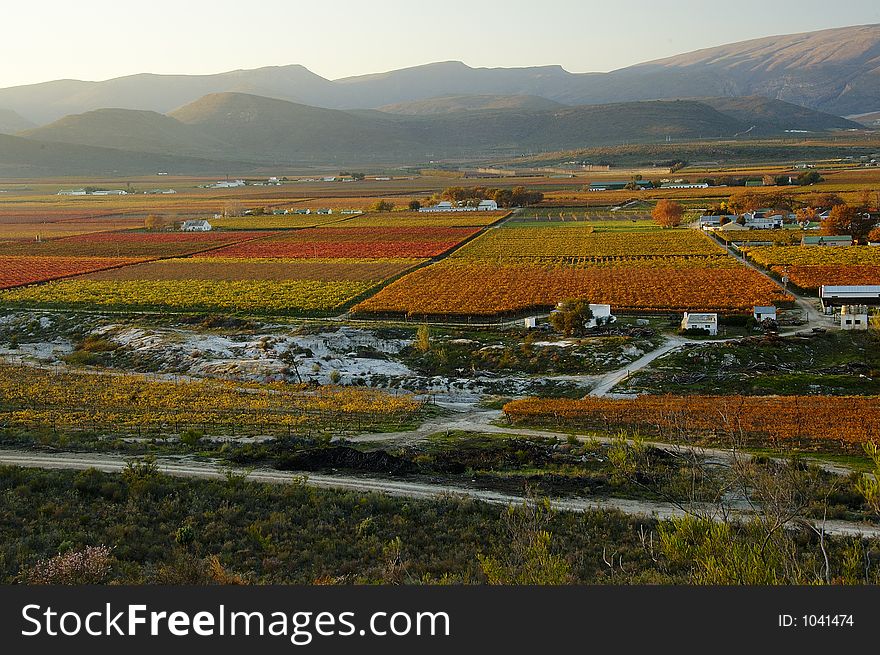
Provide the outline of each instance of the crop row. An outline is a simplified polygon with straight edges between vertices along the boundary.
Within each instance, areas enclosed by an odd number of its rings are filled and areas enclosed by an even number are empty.
[[[531,398],[513,401],[504,406],[504,412],[513,422],[537,425],[551,425],[572,428],[626,430],[672,439],[699,434],[725,440],[738,439],[743,435],[762,442],[770,442],[777,445],[792,441],[803,445],[832,443],[848,449],[853,444],[880,440],[880,403],[876,397],[776,396],[723,397],[697,396],[644,395],[634,399],[621,400],[588,397],[580,400]]]
[[[71,428],[125,430],[143,429],[179,432],[187,428],[196,428],[225,433],[236,426],[257,426],[265,432],[277,432],[281,428],[305,428],[338,427],[353,421],[368,424],[406,417],[418,411],[419,405],[411,396],[390,394],[376,390],[348,387],[322,387],[315,389],[283,383],[263,385],[230,382],[212,379],[174,381],[137,375],[118,375],[69,372],[3,365],[0,369],[0,415],[6,424],[29,426],[42,425]]]
[[[136,263],[143,260],[132,258],[57,257],[39,257],[5,256],[0,259],[0,289],[25,285],[107,269],[111,269]]]
[[[302,313],[322,313],[341,308],[374,286],[375,281],[267,280],[142,280],[102,280],[70,279],[51,282],[44,285],[19,288],[0,292],[0,303],[16,306],[63,308],[88,308],[99,307],[118,310],[145,311],[163,310],[227,312],[244,311],[262,314],[287,315]]]
[[[623,231],[617,232],[594,231],[592,226],[580,222],[556,226],[504,227],[488,231],[459,251],[454,256],[465,259],[546,259],[572,257],[621,257],[671,255],[717,255],[723,253],[722,249],[703,234],[692,230],[673,230],[638,232]]]
[[[613,266],[582,266],[503,264],[453,259],[419,269],[394,282],[354,308],[354,312],[420,316],[443,315],[492,315],[529,310],[545,310],[568,298],[584,298],[596,303],[608,303],[618,310],[663,311],[712,311],[742,313],[750,311],[754,305],[769,305],[792,301],[774,284],[759,273],[741,266],[716,268],[698,267],[648,267],[620,262]]]

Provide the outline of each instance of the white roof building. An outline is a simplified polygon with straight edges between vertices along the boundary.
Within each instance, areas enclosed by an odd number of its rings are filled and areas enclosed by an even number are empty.
[[[707,331],[709,335],[713,336],[717,335],[718,323],[718,313],[693,313],[685,312],[681,324],[681,330],[697,330],[701,329]]]
[[[777,320],[777,311],[775,306],[755,306],[753,310],[753,316],[756,321],[760,322],[768,319],[773,320]]]
[[[181,231],[188,232],[206,232],[212,230],[211,224],[206,220],[186,220],[181,227]]]

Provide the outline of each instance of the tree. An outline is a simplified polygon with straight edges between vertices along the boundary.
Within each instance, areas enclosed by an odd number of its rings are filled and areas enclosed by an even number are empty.
[[[880,227],[876,227],[870,231],[867,238],[870,243],[876,243],[880,242]]]
[[[806,186],[818,183],[824,181],[824,179],[818,172],[814,171],[807,171],[809,172],[804,172],[798,175],[796,179],[797,183],[802,186]]]
[[[408,209],[411,211],[417,211],[421,209],[421,203],[417,200],[411,200],[408,205]]]
[[[678,203],[674,201],[664,199],[659,201],[652,211],[652,217],[657,224],[664,228],[680,226],[684,211],[683,207]]]
[[[416,338],[414,342],[414,346],[419,352],[426,353],[431,350],[431,332],[429,327],[427,324],[423,324],[417,329]]]
[[[737,214],[752,211],[762,207],[766,201],[764,197],[750,192],[742,192],[731,195],[727,202],[727,207],[730,212]]]
[[[844,204],[834,206],[829,213],[828,217],[821,221],[821,234],[830,236],[841,235],[848,235],[861,242],[865,242],[869,238],[869,234],[876,226],[876,222],[868,213],[860,212],[854,207]]]
[[[167,222],[164,217],[160,217],[152,214],[147,216],[144,220],[144,225],[145,229],[150,230],[160,230],[166,228]]]
[[[813,193],[805,199],[806,206],[822,209],[829,209],[835,206],[845,204],[843,200],[837,194],[831,193]]]
[[[388,212],[393,211],[395,206],[392,202],[384,200],[380,200],[370,206],[370,211],[379,212]]]
[[[586,324],[593,316],[592,311],[589,306],[589,302],[580,298],[579,300],[569,300],[563,301],[555,311],[550,316],[550,322],[552,326],[566,337],[583,334],[586,330]]]

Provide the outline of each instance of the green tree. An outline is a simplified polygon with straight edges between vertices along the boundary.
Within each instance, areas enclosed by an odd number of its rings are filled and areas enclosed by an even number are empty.
[[[550,322],[554,329],[561,333],[566,337],[582,335],[586,332],[586,324],[594,316],[589,306],[589,301],[581,299],[576,300],[567,300],[560,303],[558,307],[550,316]]]

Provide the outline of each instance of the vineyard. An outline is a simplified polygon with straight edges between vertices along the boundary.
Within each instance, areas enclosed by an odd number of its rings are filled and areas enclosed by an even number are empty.
[[[778,229],[767,229],[765,230],[752,230],[729,232],[719,231],[715,232],[716,236],[727,243],[731,243],[770,242],[779,245],[793,245],[800,244],[804,234],[801,230]]]
[[[24,242],[0,244],[0,255],[59,256],[113,257],[153,258],[181,256],[265,236],[268,233],[256,232],[210,232],[202,233],[160,232],[156,233],[127,231],[125,232],[104,232],[96,234],[86,234],[41,242]]]
[[[276,234],[268,238],[239,243],[212,252],[210,256],[245,258],[423,258],[439,256],[478,232],[476,228],[392,227],[379,230],[367,227],[338,227],[334,226],[299,230],[288,233]]]
[[[364,214],[345,220],[342,226],[347,227],[372,228],[419,228],[427,226],[437,228],[476,227],[482,227],[490,225],[510,214],[505,211],[492,212],[488,211],[440,213],[396,212],[370,213]]]
[[[241,259],[214,257],[161,260],[87,275],[83,278],[96,281],[159,280],[245,280],[286,281],[295,280],[371,282],[375,284],[399,274],[423,261],[418,259],[305,259],[293,260],[271,259]]]
[[[529,227],[506,227],[488,232],[455,253],[456,258],[476,260],[482,259],[532,261],[555,261],[561,258],[587,259],[592,258],[625,257],[629,258],[683,256],[716,256],[725,254],[723,249],[701,233],[691,230],[673,230],[641,232],[627,231],[595,231],[593,226],[587,223],[574,223],[550,227],[537,226]]]
[[[0,416],[7,427],[100,431],[104,435],[166,436],[197,429],[209,436],[285,435],[332,429],[334,434],[341,430],[364,430],[379,426],[400,425],[414,418],[422,407],[413,397],[360,388],[324,387],[313,389],[305,386],[276,383],[265,385],[238,383],[208,379],[172,380],[135,375],[84,373],[2,365],[0,369]]]
[[[79,278],[53,281],[43,285],[17,288],[0,292],[0,303],[15,307],[68,308],[103,308],[132,311],[154,311],[167,310],[194,312],[234,312],[239,311],[270,315],[321,314],[340,309],[375,286],[373,281],[267,280],[204,280],[200,279],[122,280],[90,280]]]
[[[745,437],[752,444],[809,448],[828,448],[857,451],[862,443],[880,440],[880,416],[877,397],[786,396],[660,396],[646,395],[629,400],[619,400],[589,397],[579,400],[531,398],[513,401],[504,406],[504,412],[513,423],[521,424],[604,430],[623,429],[631,433],[640,433],[670,441],[701,434],[711,441],[728,443]]]
[[[0,264],[0,289],[4,289],[47,281],[96,271],[121,267],[138,262],[143,260],[132,258],[102,258],[80,257],[37,257],[5,256]]]
[[[780,277],[788,276],[792,284],[804,290],[816,290],[823,285],[880,285],[880,265],[840,265],[834,266],[830,265],[802,266],[775,266],[770,269]]]
[[[747,256],[756,263],[767,268],[775,266],[880,266],[880,247],[857,246],[843,247],[753,247],[746,249]]]
[[[353,308],[355,313],[418,316],[457,316],[476,315],[485,316],[533,310],[548,310],[565,298],[588,298],[590,302],[611,304],[617,311],[664,312],[694,310],[714,310],[733,313],[747,313],[755,305],[781,304],[792,300],[761,274],[731,262],[717,267],[708,267],[690,262],[685,266],[670,267],[654,261],[620,260],[608,265],[583,264],[578,266],[467,262],[453,258],[426,268],[419,269],[396,281]]]

